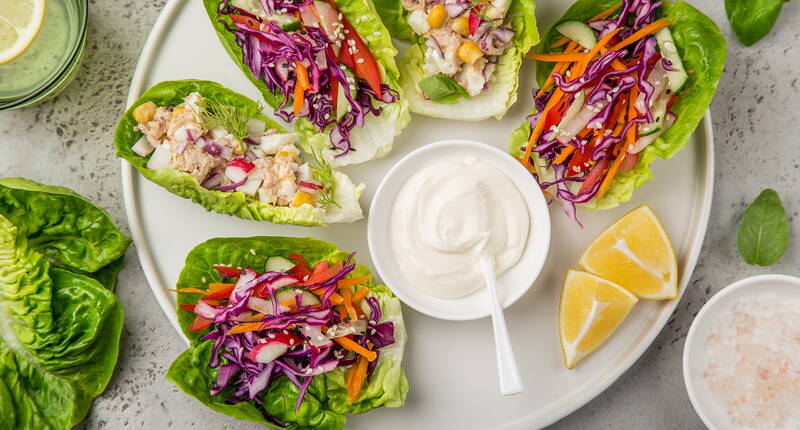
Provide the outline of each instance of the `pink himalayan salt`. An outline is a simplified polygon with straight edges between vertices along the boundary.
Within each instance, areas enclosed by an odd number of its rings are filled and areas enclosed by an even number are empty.
[[[729,312],[720,316],[714,322],[705,344],[709,364],[704,373],[704,378],[733,423],[740,428],[751,429],[800,429],[800,300],[779,299],[771,294],[756,298],[742,299],[733,306]]]

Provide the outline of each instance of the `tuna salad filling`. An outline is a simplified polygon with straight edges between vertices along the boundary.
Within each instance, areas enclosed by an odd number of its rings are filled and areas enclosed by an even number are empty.
[[[152,102],[145,102],[134,109],[133,116],[137,123],[135,128],[144,134],[131,150],[143,157],[150,156],[146,167],[151,170],[172,169],[190,174],[205,188],[225,192],[240,192],[265,204],[297,208],[307,205],[319,208],[339,206],[335,199],[336,182],[332,169],[318,154],[312,162],[303,162],[298,147],[300,135],[267,128],[265,122],[254,117],[261,112],[244,112],[239,108],[222,104],[193,91],[178,106],[158,106]]]
[[[472,0],[400,0],[404,8],[409,11],[408,23],[414,32],[425,39],[426,49],[423,66],[426,76],[418,85],[428,99],[437,101],[436,94],[446,88],[451,90],[456,87],[465,99],[489,90],[489,81],[495,69],[498,59],[513,43],[514,30],[505,22],[511,0],[494,0],[490,1]]]

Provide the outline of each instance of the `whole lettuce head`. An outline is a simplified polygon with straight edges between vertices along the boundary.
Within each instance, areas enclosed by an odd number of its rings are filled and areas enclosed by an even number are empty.
[[[334,198],[338,205],[331,205],[321,208],[306,205],[296,208],[266,204],[241,192],[228,192],[206,189],[190,174],[172,169],[151,170],[147,168],[148,157],[143,157],[135,153],[131,149],[142,136],[141,132],[135,129],[137,123],[133,116],[133,111],[137,106],[150,101],[159,106],[176,106],[182,103],[184,98],[193,92],[197,92],[207,98],[213,98],[221,103],[236,107],[256,107],[257,103],[245,96],[228,89],[215,82],[197,80],[164,81],[149,89],[137,99],[120,120],[115,133],[114,141],[117,155],[130,163],[146,178],[181,197],[190,199],[207,210],[251,220],[311,226],[324,225],[328,222],[335,222],[341,217],[352,218],[352,215],[361,216],[361,210],[358,201],[364,188],[363,184],[357,186],[345,175],[336,171],[332,172],[336,185]],[[301,146],[305,148],[317,147],[324,139],[322,135],[309,136],[301,136]],[[265,122],[268,128],[286,132],[280,125],[263,114],[259,114],[256,118]]]
[[[424,57],[427,47],[423,38],[415,34],[407,22],[409,12],[405,10],[399,0],[373,0],[381,17],[395,38],[412,42],[399,64],[402,85],[411,106],[412,112],[433,117],[470,121],[478,121],[493,117],[500,119],[517,100],[518,79],[522,58],[539,40],[535,16],[535,5],[533,0],[512,0],[506,19],[515,33],[513,40],[514,44],[499,57],[497,66],[489,81],[489,90],[469,99],[461,99],[455,103],[439,103],[428,100],[421,93],[418,84],[427,75],[423,69]]]
[[[681,95],[671,109],[677,118],[675,123],[662,135],[640,153],[635,168],[616,175],[605,195],[600,200],[593,200],[581,206],[589,209],[611,209],[631,199],[634,191],[652,179],[651,163],[658,157],[668,159],[686,146],[706,112],[716,91],[719,80],[723,72],[726,58],[726,43],[715,23],[700,11],[682,0],[675,2],[665,0],[656,13],[657,18],[666,18],[673,22],[669,27],[686,70],[691,72]],[[539,52],[545,53],[560,52],[551,46],[563,36],[554,27],[560,23],[573,20],[584,22],[615,5],[620,4],[620,0],[579,0],[557,21],[545,33]],[[508,151],[515,157],[521,157],[530,135],[530,125],[527,121],[511,134]],[[553,63],[537,62],[537,80],[542,86],[553,69]]]
[[[56,429],[71,428],[84,418],[94,398],[103,392],[111,377],[116,363],[124,313],[112,290],[129,241],[114,225],[105,212],[66,188],[48,186],[17,178],[0,179],[0,428],[19,429]]]
[[[342,156],[336,157],[339,153],[332,150],[329,135],[331,126],[321,132],[311,121],[300,117],[293,122],[296,131],[306,136],[305,144],[309,146],[322,152],[333,166],[339,166],[360,163],[387,155],[392,149],[394,139],[410,121],[409,106],[399,81],[399,73],[394,58],[398,53],[392,44],[389,32],[380,19],[372,0],[337,0],[335,4],[364,41],[378,63],[383,83],[399,93],[399,99],[393,103],[374,103],[382,110],[379,116],[367,115],[363,127],[355,127],[350,134],[352,150]],[[230,18],[218,12],[223,0],[203,0],[207,14],[223,46],[248,79],[252,82],[261,93],[266,103],[276,109],[282,105],[286,96],[279,91],[273,92],[262,80],[257,79],[244,61],[244,55],[234,36],[225,26],[234,26]]]
[[[359,414],[381,406],[402,407],[409,387],[401,364],[406,335],[400,302],[387,287],[370,280],[365,284],[370,290],[369,295],[378,299],[382,313],[382,320],[393,322],[395,343],[381,349],[377,366],[371,377],[365,384],[357,403],[349,403],[344,369],[340,368],[314,377],[299,409],[294,411],[299,389],[284,376],[271,383],[268,390],[260,396],[261,406],[248,401],[229,405],[224,396],[213,396],[209,393],[217,378],[218,369],[208,367],[213,342],[199,339],[210,331],[191,332],[187,330],[195,315],[191,312],[178,309],[179,321],[191,343],[190,347],[176,359],[168,371],[167,378],[182,390],[214,410],[236,418],[257,422],[269,427],[299,429],[342,429],[345,425],[345,413]],[[267,259],[274,256],[288,258],[289,254],[300,254],[311,264],[324,260],[335,262],[346,260],[349,254],[339,250],[333,244],[309,238],[265,237],[223,238],[212,239],[197,246],[188,255],[176,288],[196,287],[223,280],[220,275],[212,266],[218,264],[259,269],[264,267]],[[201,295],[190,293],[178,293],[178,304],[195,304]],[[371,273],[367,267],[359,266],[347,276],[362,276]],[[262,411],[266,412],[280,422],[274,422],[266,418]]]

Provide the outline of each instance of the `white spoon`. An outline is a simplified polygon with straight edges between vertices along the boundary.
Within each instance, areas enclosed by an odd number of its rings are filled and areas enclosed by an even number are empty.
[[[481,259],[486,286],[489,294],[492,311],[492,321],[501,394],[510,395],[521,393],[524,389],[508,332],[501,303],[497,292],[494,256],[486,256]]]

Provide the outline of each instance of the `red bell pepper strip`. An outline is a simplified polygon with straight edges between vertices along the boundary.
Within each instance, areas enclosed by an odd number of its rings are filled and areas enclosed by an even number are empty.
[[[242,15],[232,14],[227,15],[234,23],[241,24],[253,30],[260,31],[260,24],[256,19]]]
[[[211,325],[212,321],[211,319],[205,318],[197,315],[193,321],[190,325],[187,330],[191,332],[196,332],[201,331],[207,328]]]
[[[344,28],[345,39],[340,52],[340,61],[354,70],[357,77],[365,80],[373,91],[379,98],[382,93],[382,82],[380,70],[377,62],[366,44],[358,33],[343,14],[342,21]],[[329,0],[329,2],[336,11],[341,13],[334,0]],[[353,52],[349,52],[352,48]]]
[[[237,278],[241,276],[242,270],[232,267],[215,265],[216,266],[211,266],[215,269],[221,274],[226,277],[233,278]]]
[[[229,298],[232,292],[235,287],[231,285],[230,287],[226,287],[213,292],[203,297],[204,300],[224,299]]]
[[[194,313],[195,305],[189,304],[182,304],[178,306],[178,307],[183,310]]]

